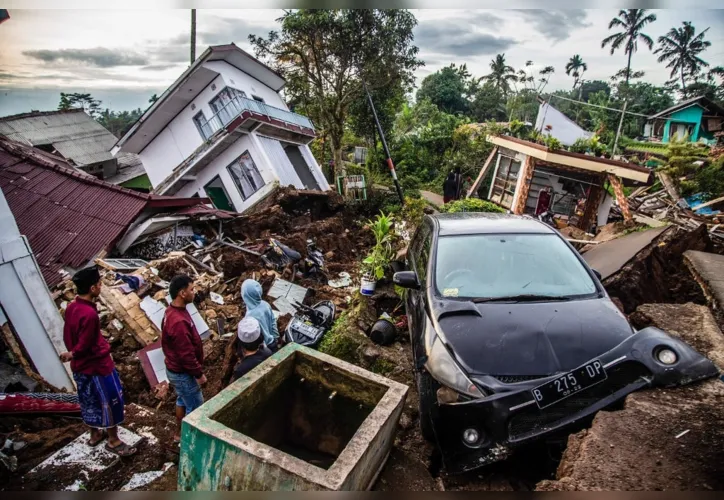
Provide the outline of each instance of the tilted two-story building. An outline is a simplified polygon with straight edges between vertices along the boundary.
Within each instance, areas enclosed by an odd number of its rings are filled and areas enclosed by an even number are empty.
[[[315,137],[314,126],[308,118],[290,111],[279,93],[286,81],[277,73],[235,45],[211,46],[173,83],[116,145],[113,151],[133,152],[140,156],[156,194],[209,197],[217,208],[242,212],[271,192],[275,185],[292,185],[299,188],[328,190],[329,186],[308,145]]]

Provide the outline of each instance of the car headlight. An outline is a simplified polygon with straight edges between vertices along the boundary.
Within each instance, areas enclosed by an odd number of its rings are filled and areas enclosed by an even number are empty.
[[[660,348],[656,353],[656,359],[661,363],[665,365],[673,365],[678,361],[678,357],[676,353],[672,350],[668,348]]]
[[[440,338],[436,336],[428,356],[425,366],[430,374],[439,382],[451,388],[460,393],[476,398],[481,398],[485,396],[466,375],[460,368],[447,350]]]

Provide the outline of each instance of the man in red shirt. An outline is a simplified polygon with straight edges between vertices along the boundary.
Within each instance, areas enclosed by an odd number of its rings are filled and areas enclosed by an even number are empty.
[[[202,341],[185,306],[193,302],[195,294],[194,283],[188,276],[180,275],[173,278],[170,283],[169,290],[172,300],[171,305],[166,309],[162,325],[161,345],[165,358],[166,371],[169,382],[174,388],[177,394],[176,409],[177,428],[174,437],[174,444],[180,444],[181,424],[184,417],[203,404],[204,400],[200,385],[206,384],[206,378],[203,372],[203,363],[204,357]]]
[[[106,449],[121,456],[129,456],[135,454],[137,450],[120,441],[116,427],[124,421],[124,408],[123,393],[119,377],[110,354],[110,346],[101,333],[99,316],[94,301],[100,294],[102,283],[98,268],[92,267],[78,271],[72,278],[78,292],[75,300],[69,304],[65,312],[64,343],[68,351],[59,356],[64,363],[70,361],[73,374],[77,387],[83,421],[91,428],[90,446],[97,446],[107,437]]]

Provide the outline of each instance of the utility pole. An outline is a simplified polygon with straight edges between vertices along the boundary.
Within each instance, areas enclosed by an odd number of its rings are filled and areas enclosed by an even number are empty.
[[[620,136],[625,115],[627,107],[627,98],[625,98],[621,114],[621,116],[616,135],[611,156],[612,160],[616,152]]]
[[[191,24],[190,47],[190,63],[193,64],[196,58],[196,9],[191,9]]]
[[[386,155],[386,162],[390,170],[401,205],[404,205],[404,197],[396,173],[394,165],[385,137],[384,132],[379,121],[371,95],[366,87],[366,83],[362,80],[364,90],[365,90],[368,100],[370,106],[372,111],[376,126],[378,132]]]

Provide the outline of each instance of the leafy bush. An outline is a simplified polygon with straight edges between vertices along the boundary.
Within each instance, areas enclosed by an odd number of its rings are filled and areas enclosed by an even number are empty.
[[[724,195],[724,155],[712,163],[706,166],[701,168],[695,173],[696,191],[703,193],[703,199],[707,201]]]
[[[466,198],[468,199],[457,200],[446,204],[441,207],[441,212],[449,213],[468,212],[484,212],[503,213],[506,211],[499,206],[491,202],[475,198]]]
[[[543,138],[543,142],[545,146],[552,150],[558,150],[563,149],[563,146],[561,142],[556,138],[550,135],[548,135]]]
[[[411,226],[410,231],[412,232],[421,222],[424,215],[424,209],[428,206],[428,202],[421,198],[416,199],[409,197],[405,197],[405,205],[402,210],[401,217],[405,221]]]
[[[374,277],[378,280],[384,277],[386,271],[389,264],[394,256],[394,251],[392,245],[392,241],[394,237],[392,230],[394,219],[389,215],[382,212],[373,220],[368,221],[367,226],[372,232],[375,238],[375,244],[369,254],[364,258],[362,268],[364,273]]]

